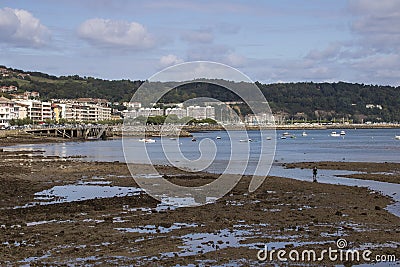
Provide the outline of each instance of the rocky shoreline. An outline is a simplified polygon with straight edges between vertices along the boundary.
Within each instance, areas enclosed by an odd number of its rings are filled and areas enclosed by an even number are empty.
[[[215,203],[193,208],[180,208],[166,207],[142,192],[134,191],[137,186],[125,163],[89,162],[79,161],[75,159],[44,156],[42,151],[13,151],[5,148],[0,154],[0,247],[0,265],[18,265],[22,264],[39,265],[132,265],[137,266],[206,265],[265,266],[280,264],[279,261],[265,262],[257,260],[257,252],[266,245],[272,248],[288,251],[292,249],[313,249],[320,251],[329,247],[336,248],[335,241],[340,238],[346,238],[349,248],[370,248],[374,254],[400,255],[400,218],[383,209],[393,201],[389,198],[365,188],[313,183],[277,177],[268,177],[261,187],[253,193],[246,191],[251,177],[244,177],[232,191]],[[213,181],[218,175],[203,173],[191,174],[166,166],[157,166],[158,172],[174,183],[187,186],[195,186]],[[61,196],[52,196],[57,192],[67,191],[72,188],[76,199],[69,201]],[[325,259],[316,264],[329,266],[337,264],[351,265],[356,263],[337,260],[333,262]],[[138,175],[146,174],[146,166],[138,165],[134,167]],[[105,197],[101,195],[111,191],[116,191],[116,195]],[[81,187],[86,194],[78,197]],[[364,167],[376,168],[366,163]]]

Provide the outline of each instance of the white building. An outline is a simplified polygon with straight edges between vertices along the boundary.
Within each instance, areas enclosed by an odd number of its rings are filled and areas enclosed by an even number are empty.
[[[155,116],[160,116],[164,115],[164,113],[163,109],[159,108],[141,108],[137,110],[137,115],[136,117],[142,116],[146,117]]]
[[[215,119],[215,108],[210,106],[203,107],[197,106],[191,106],[187,107],[187,116],[192,117],[196,119],[204,119],[208,118]]]
[[[28,105],[26,105],[19,103],[15,103],[14,108],[14,117],[17,119],[24,119],[28,117]]]
[[[35,122],[41,122],[52,119],[52,114],[51,103],[49,102],[44,102],[37,100],[15,100],[16,104],[21,106],[25,106],[27,109],[27,117],[31,119]]]
[[[0,128],[6,127],[10,126],[9,125],[10,120],[14,119],[14,102],[4,97],[0,97]]]
[[[130,108],[137,109],[142,107],[141,103],[139,102],[123,102],[123,106]]]
[[[167,116],[171,114],[171,115],[173,114],[175,115],[180,119],[187,116],[187,110],[183,108],[167,108],[165,111],[165,115],[167,115]]]
[[[111,109],[108,105],[106,100],[102,99],[80,98],[82,99],[70,100],[59,100],[59,103],[55,103],[60,109],[59,113],[60,117],[69,121],[86,122],[94,122],[106,120],[111,120]]]
[[[274,118],[272,114],[264,113],[260,113],[256,114],[250,114],[245,117],[245,122],[252,125],[255,125],[267,123],[272,123],[274,122]]]

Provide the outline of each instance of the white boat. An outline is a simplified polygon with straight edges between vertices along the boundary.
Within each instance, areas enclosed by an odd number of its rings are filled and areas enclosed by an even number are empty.
[[[252,139],[241,139],[240,142],[252,142]]]
[[[340,134],[335,131],[334,131],[332,132],[331,132],[330,136],[335,137],[340,137]]]
[[[290,133],[289,132],[285,132],[281,135],[286,136],[290,136]]]
[[[156,141],[156,140],[148,138],[144,138],[139,140],[140,142],[149,143],[155,143]]]
[[[282,139],[286,139],[288,137],[284,136],[279,137]]]
[[[398,140],[400,140],[400,135],[395,135],[395,139]]]
[[[270,136],[266,137],[266,140],[272,140],[272,137],[268,137]]]
[[[304,131],[303,130],[302,136],[308,136],[308,134]]]
[[[340,135],[343,135],[341,136],[346,135],[345,131],[343,129],[340,133]]]
[[[217,136],[216,139],[221,139],[221,137],[219,136]]]

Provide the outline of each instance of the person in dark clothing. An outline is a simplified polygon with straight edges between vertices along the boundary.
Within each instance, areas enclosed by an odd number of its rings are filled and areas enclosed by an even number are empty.
[[[316,166],[314,166],[313,171],[313,182],[317,182],[317,174],[318,170]]]

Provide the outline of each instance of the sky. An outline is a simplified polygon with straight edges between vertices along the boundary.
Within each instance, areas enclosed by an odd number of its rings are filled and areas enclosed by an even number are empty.
[[[19,0],[1,0],[0,5],[0,64],[19,69],[44,72],[53,75],[75,75],[96,77],[106,79],[118,79],[145,80],[165,68],[178,63],[201,60],[222,63],[236,68],[255,81],[266,83],[311,81],[316,82],[335,82],[340,81],[384,85],[400,86],[400,0],[338,0],[332,1],[320,0],[218,1],[154,0],[149,1],[133,0],[37,0],[33,1]]]

